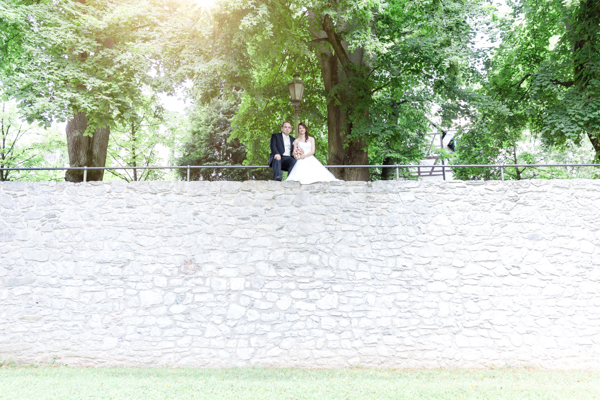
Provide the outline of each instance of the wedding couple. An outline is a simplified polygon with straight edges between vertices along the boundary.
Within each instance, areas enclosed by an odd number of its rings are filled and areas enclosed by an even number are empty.
[[[309,135],[307,126],[303,123],[298,124],[298,129],[299,137],[296,139],[289,135],[292,129],[292,124],[286,121],[281,125],[281,132],[272,135],[270,144],[271,152],[269,159],[269,166],[273,168],[274,181],[282,181],[282,170],[288,171],[288,176],[286,181],[297,181],[303,184],[311,184],[317,182],[337,181],[334,175],[330,172],[314,157],[315,149],[315,139]]]

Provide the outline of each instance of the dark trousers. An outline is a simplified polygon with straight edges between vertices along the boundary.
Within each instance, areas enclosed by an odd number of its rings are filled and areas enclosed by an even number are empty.
[[[288,156],[282,156],[280,161],[274,158],[271,165],[273,169],[273,178],[282,177],[282,170],[288,171],[288,173],[291,172],[296,162],[295,158]]]

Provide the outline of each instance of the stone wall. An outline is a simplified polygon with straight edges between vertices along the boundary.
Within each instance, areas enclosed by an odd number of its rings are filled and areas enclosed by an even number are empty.
[[[33,363],[54,360],[72,365],[191,366],[405,367],[539,366],[550,368],[600,368],[600,181],[575,180],[515,182],[394,182],[321,184],[304,186],[279,182],[29,183],[0,183],[0,360]]]

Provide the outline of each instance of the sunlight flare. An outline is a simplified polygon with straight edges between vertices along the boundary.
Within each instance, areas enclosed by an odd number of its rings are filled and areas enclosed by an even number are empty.
[[[216,0],[194,0],[196,4],[197,4],[202,8],[206,9],[210,8],[215,4]]]

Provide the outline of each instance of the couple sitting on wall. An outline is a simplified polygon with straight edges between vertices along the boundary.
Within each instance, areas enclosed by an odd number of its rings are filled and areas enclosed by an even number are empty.
[[[270,144],[271,152],[269,159],[269,164],[273,169],[274,180],[278,181],[282,181],[282,170],[288,171],[288,176],[286,181],[297,181],[303,184],[309,184],[317,182],[337,181],[334,175],[330,172],[314,157],[315,149],[315,141],[313,137],[309,136],[308,128],[303,122],[298,125],[299,138],[295,139],[290,135],[292,128],[292,124],[286,121],[281,125],[281,131],[272,135]]]

